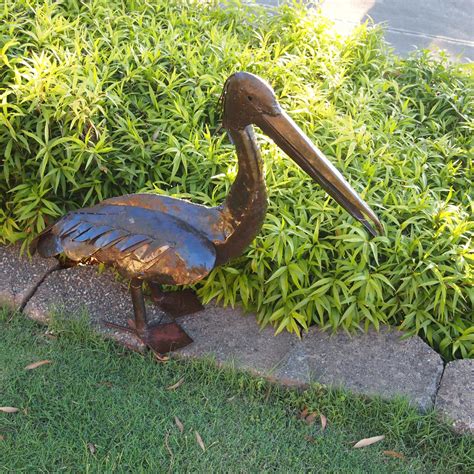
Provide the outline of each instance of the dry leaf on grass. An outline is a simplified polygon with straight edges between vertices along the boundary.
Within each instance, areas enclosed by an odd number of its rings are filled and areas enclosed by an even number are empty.
[[[5,440],[5,436],[4,435],[0,435],[0,441],[4,441]]]
[[[304,438],[307,441],[311,443],[315,443],[316,441],[314,437],[309,435],[305,435]]]
[[[199,445],[204,452],[205,450],[205,446],[203,441],[200,435],[196,430],[195,433],[196,440]]]
[[[378,442],[383,440],[386,437],[383,435],[379,435],[381,436],[376,436],[362,439],[356,443],[353,447],[354,448],[362,448]]]
[[[327,419],[325,415],[321,414],[320,413],[321,430],[322,431],[324,431],[327,425]]]
[[[305,424],[311,425],[313,424],[316,418],[317,414],[316,413],[312,413],[308,415],[304,420],[307,423]]]
[[[184,425],[183,424],[177,416],[174,417],[175,423],[181,433],[183,433],[184,429]]]
[[[52,361],[50,360],[43,360],[27,365],[25,368],[25,370],[32,370],[44,365],[52,363]]]
[[[92,443],[87,443],[87,447],[90,453],[93,455],[95,454],[97,450],[96,451],[96,446]]]
[[[307,417],[308,413],[308,408],[305,408],[299,413],[298,418],[299,418],[303,420]]]
[[[269,385],[266,392],[265,398],[265,402],[268,402],[270,396],[272,391],[272,387],[273,386]]]
[[[401,453],[394,451],[390,450],[387,450],[383,451],[383,454],[390,457],[401,459],[405,459],[405,456]]]
[[[165,355],[160,354],[154,351],[153,351],[155,358],[158,362],[164,363],[169,361],[170,359],[170,357]]]
[[[174,384],[168,387],[167,386],[167,390],[171,391],[176,389],[182,385],[183,384],[185,379],[183,378],[182,378],[179,380]]]
[[[0,412],[7,413],[16,413],[20,410],[18,408],[14,407],[4,406],[6,407],[0,407]]]
[[[301,420],[305,421],[306,424],[310,425],[314,424],[317,414],[316,412],[309,412],[308,408],[304,408],[297,416]],[[327,425],[327,419],[324,414],[319,414],[321,425],[321,431],[324,431]]]
[[[168,432],[167,432],[164,439],[165,446],[170,455],[172,461],[174,457],[173,453],[170,447],[168,442],[169,434]]]

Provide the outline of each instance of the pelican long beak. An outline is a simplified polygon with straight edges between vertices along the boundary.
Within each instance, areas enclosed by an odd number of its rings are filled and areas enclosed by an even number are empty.
[[[373,211],[360,197],[357,192],[353,189],[342,175],[326,157],[308,138],[289,116],[282,110],[280,114],[274,115],[263,114],[257,124],[264,132],[310,176],[331,196],[355,218],[362,223],[373,236],[383,233],[382,225]]]

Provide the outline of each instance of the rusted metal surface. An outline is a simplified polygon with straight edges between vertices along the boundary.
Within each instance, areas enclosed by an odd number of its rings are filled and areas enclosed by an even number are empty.
[[[238,174],[224,203],[218,207],[210,208],[170,197],[150,194],[134,194],[108,199],[93,207],[69,213],[37,237],[31,248],[44,257],[63,255],[70,262],[94,264],[100,262],[114,267],[134,282],[131,290],[135,311],[134,332],[153,348],[171,347],[170,338],[176,337],[176,346],[187,341],[178,326],[166,328],[162,325],[149,330],[144,311],[141,280],[149,280],[155,288],[155,301],[170,310],[171,299],[158,294],[156,285],[182,285],[195,283],[205,277],[214,268],[240,255],[260,231],[267,208],[267,198],[262,161],[251,124],[258,126],[341,205],[374,235],[382,230],[381,224],[369,206],[363,201],[321,151],[314,146],[295,123],[280,107],[270,86],[260,78],[248,73],[241,72],[230,76],[226,82],[222,96],[223,108],[223,126],[228,132],[236,148],[239,167]],[[186,303],[176,295],[182,308],[176,308],[176,315],[192,312],[198,307],[190,300]],[[163,331],[164,344],[159,335],[160,327]]]
[[[179,325],[174,322],[161,324],[161,321],[150,323],[147,320],[146,312],[142,288],[144,282],[137,278],[133,278],[130,283],[130,289],[134,311],[134,320],[128,320],[128,327],[123,327],[114,323],[106,322],[106,326],[133,333],[155,352],[159,354],[164,354],[188,345],[193,341]]]

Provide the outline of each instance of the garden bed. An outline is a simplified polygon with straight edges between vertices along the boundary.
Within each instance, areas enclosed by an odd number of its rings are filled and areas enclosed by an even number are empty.
[[[0,223],[2,243],[31,238],[49,222],[67,211],[119,194],[143,191],[162,193],[213,206],[222,202],[237,171],[233,147],[222,134],[215,134],[220,120],[219,96],[226,77],[239,69],[262,75],[274,86],[284,108],[329,157],[378,214],[387,233],[371,240],[364,230],[265,138],[259,136],[266,165],[270,204],[263,230],[242,258],[214,271],[197,289],[205,302],[215,298],[229,305],[238,302],[257,311],[261,324],[273,324],[277,331],[299,332],[314,324],[329,329],[366,329],[386,322],[422,336],[447,359],[474,356],[472,239],[473,229],[472,148],[473,82],[467,66],[451,66],[424,53],[403,60],[389,52],[379,29],[360,26],[347,38],[338,37],[327,20],[302,6],[284,6],[273,16],[262,9],[229,4],[156,0],[152,3],[136,2],[125,8],[121,2],[56,3],[7,1],[1,13],[0,94],[2,100],[0,142],[3,153],[0,180]]]

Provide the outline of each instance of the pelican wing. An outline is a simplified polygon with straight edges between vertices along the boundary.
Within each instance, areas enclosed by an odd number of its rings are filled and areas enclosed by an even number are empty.
[[[41,234],[37,239],[36,247],[40,255],[47,257],[63,253],[70,259],[77,262],[93,260],[117,267],[120,271],[128,276],[147,278],[166,284],[185,284],[194,283],[208,274],[215,265],[215,246],[197,230],[181,220],[162,212],[132,206],[100,204],[94,207],[70,213]]]
[[[215,207],[209,207],[193,203],[188,201],[167,196],[148,193],[139,193],[137,194],[131,194],[110,198],[101,203],[105,205],[130,206],[153,210],[164,213],[186,222],[191,222],[192,226],[213,242],[226,241],[229,231],[228,226],[225,221],[225,217],[219,208]]]

